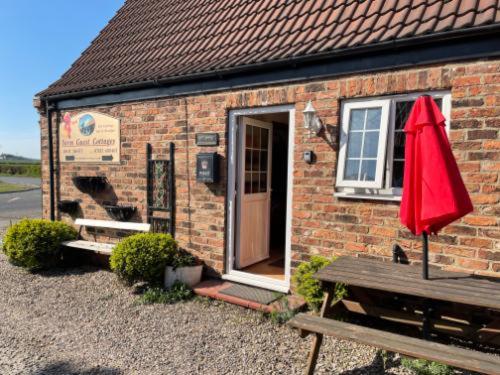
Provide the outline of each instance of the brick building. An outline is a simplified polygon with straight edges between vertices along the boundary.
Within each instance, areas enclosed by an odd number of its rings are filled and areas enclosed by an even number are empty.
[[[491,276],[500,276],[499,184],[500,64],[500,10],[497,1],[482,0],[477,2],[424,0],[417,2],[367,1],[248,1],[128,1],[62,78],[34,98],[41,115],[44,215],[71,222],[75,218],[56,209],[58,200],[80,199],[81,217],[109,219],[101,204],[110,201],[109,193],[94,196],[78,192],[71,179],[76,176],[106,176],[112,191],[112,202],[137,206],[135,221],[148,221],[147,202],[146,144],[150,143],[153,159],[167,156],[170,141],[175,144],[175,236],[181,246],[203,259],[209,270],[227,279],[277,290],[288,290],[293,267],[313,254],[392,258],[392,245],[398,242],[411,262],[419,262],[422,244],[400,225],[398,215],[402,181],[404,136],[401,130],[415,97],[425,93],[433,96],[445,115],[450,142],[476,210],[430,239],[430,265]],[[62,141],[73,118],[81,121],[73,133],[98,123],[81,123],[84,116],[98,113],[119,121],[118,159],[64,154],[70,149]],[[215,182],[203,181],[203,172],[215,172]],[[306,125],[305,108],[316,111]],[[92,149],[93,156],[99,157],[103,149]],[[215,152],[215,171],[210,163]]]

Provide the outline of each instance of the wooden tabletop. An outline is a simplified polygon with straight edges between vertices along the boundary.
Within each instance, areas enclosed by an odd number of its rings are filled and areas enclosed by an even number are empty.
[[[315,277],[325,283],[335,283],[340,282],[349,285],[421,297],[450,302],[466,304],[475,306],[500,310],[500,280],[494,281],[483,279],[466,274],[429,269],[429,280],[422,279],[422,266],[398,264],[376,260],[343,256],[338,258],[335,262],[317,272]]]

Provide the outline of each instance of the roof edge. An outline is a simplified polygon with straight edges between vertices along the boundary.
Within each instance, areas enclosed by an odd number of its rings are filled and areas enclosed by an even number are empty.
[[[226,75],[270,69],[286,66],[296,66],[301,64],[318,62],[335,57],[354,56],[378,51],[383,52],[388,52],[395,48],[406,47],[412,45],[419,46],[449,40],[465,39],[477,35],[490,35],[500,30],[500,23],[484,25],[483,26],[452,31],[445,31],[421,36],[395,40],[366,46],[360,46],[339,50],[335,50],[317,54],[288,59],[284,59],[234,67],[213,71],[203,72],[181,76],[169,77],[158,80],[149,80],[137,82],[132,82],[113,86],[96,88],[87,90],[45,95],[44,92],[48,91],[50,87],[36,94],[35,98],[56,102],[60,100],[83,98],[89,96],[118,93],[127,91],[161,87],[172,84],[210,78],[221,78]]]

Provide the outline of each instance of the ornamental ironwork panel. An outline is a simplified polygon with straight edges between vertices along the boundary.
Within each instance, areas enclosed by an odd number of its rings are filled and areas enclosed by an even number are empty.
[[[174,188],[174,143],[169,143],[169,159],[165,159],[153,158],[152,153],[152,146],[147,143],[147,209],[148,222],[152,225],[152,232],[169,233],[174,237],[174,215],[175,211]]]

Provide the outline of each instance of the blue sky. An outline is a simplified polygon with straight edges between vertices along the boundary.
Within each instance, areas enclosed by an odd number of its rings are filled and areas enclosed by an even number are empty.
[[[124,2],[124,0],[0,0],[0,153],[7,153],[36,158],[40,158],[40,150],[38,116],[32,105],[34,95],[45,88],[63,74],[97,35]]]

